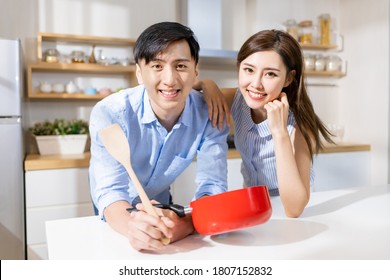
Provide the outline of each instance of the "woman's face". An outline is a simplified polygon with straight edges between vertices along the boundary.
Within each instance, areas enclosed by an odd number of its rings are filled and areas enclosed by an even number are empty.
[[[241,93],[242,93],[247,104],[252,110],[260,110],[262,111],[265,104],[278,98],[283,88],[291,83],[291,78],[287,79],[287,69],[282,60],[279,54],[274,51],[261,51],[252,54],[240,63],[239,72],[239,86]]]

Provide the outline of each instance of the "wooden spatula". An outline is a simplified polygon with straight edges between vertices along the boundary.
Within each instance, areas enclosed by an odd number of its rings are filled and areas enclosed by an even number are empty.
[[[111,155],[114,158],[124,166],[130,177],[137,191],[141,201],[147,213],[156,217],[159,217],[151,203],[144,189],[138,179],[132,167],[130,159],[130,150],[127,139],[121,127],[117,124],[113,124],[99,131],[100,138],[102,139],[103,143],[107,150]],[[161,238],[162,243],[166,245],[170,243],[170,239],[166,237]]]

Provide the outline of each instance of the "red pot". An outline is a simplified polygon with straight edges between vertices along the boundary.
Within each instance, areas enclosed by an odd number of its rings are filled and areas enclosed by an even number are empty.
[[[270,201],[268,190],[266,186],[255,186],[227,192],[202,198],[191,202],[193,224],[197,232],[206,235],[218,234],[256,225],[267,222],[271,216],[272,212],[272,207]]]
[[[239,229],[253,226],[267,222],[271,216],[272,212],[272,207],[270,201],[268,190],[266,186],[255,186],[226,192],[215,195],[203,197],[190,203],[190,207],[186,207],[176,204],[156,204],[153,206],[165,209],[169,209],[175,212],[178,216],[182,217],[186,214],[192,212],[193,225],[198,232],[205,235],[210,235],[219,234]],[[130,212],[137,209],[126,209]]]

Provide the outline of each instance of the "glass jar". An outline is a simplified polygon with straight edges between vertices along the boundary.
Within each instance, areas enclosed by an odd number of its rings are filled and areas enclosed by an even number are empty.
[[[319,54],[315,56],[315,71],[324,71],[326,67],[326,61],[323,55]]]
[[[342,62],[341,58],[336,55],[331,55],[326,58],[326,71],[341,71]]]
[[[304,20],[306,21],[301,21],[299,24],[299,42],[305,44],[312,44],[313,42],[313,24],[311,20]]]
[[[315,56],[311,54],[305,54],[304,57],[305,70],[314,70],[315,68]]]
[[[71,56],[71,62],[74,63],[84,63],[85,61],[85,53],[82,51],[72,51]]]
[[[319,31],[319,43],[322,45],[330,45],[330,23],[330,15],[328,14],[321,14],[318,19]]]
[[[50,63],[55,63],[59,62],[60,54],[58,50],[54,49],[48,49],[44,52],[43,57],[43,61]]]
[[[294,19],[290,19],[285,22],[286,29],[287,27],[287,32],[296,40],[298,41],[298,26],[295,20]]]

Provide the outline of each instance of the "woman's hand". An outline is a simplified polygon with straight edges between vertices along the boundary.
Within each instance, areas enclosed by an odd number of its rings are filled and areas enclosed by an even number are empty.
[[[289,106],[287,96],[283,91],[278,98],[268,103],[264,107],[267,112],[267,119],[268,125],[273,136],[274,137],[287,133],[287,125]]]
[[[208,107],[209,117],[214,127],[217,125],[220,130],[223,128],[223,123],[225,119],[227,124],[229,127],[230,110],[225,98],[223,94],[217,85],[211,80],[203,80],[198,82],[194,85],[194,89],[203,91],[203,95]]]

